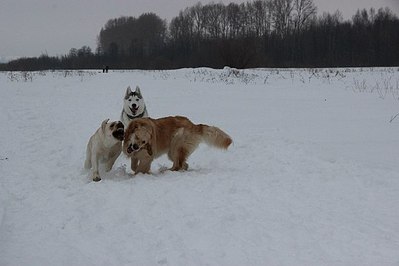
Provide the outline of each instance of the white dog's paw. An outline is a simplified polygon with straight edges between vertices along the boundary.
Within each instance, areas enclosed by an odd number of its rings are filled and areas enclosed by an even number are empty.
[[[97,173],[93,173],[92,178],[92,180],[96,182],[101,181],[101,179],[98,172]]]

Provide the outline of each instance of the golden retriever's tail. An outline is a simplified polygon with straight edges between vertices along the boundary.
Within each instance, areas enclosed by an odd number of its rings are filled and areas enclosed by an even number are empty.
[[[232,142],[232,138],[226,133],[217,127],[205,125],[203,124],[199,124],[195,126],[197,131],[202,137],[202,140],[207,144],[214,147],[222,149],[227,149],[230,145]]]

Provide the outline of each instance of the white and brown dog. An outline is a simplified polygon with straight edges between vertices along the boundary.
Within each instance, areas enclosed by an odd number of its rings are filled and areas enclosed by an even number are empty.
[[[134,92],[132,92],[130,86],[129,86],[126,91],[123,104],[123,109],[121,115],[121,120],[126,128],[127,128],[130,122],[136,118],[139,118],[148,117],[148,115],[145,103],[141,92],[139,87],[137,86]]]
[[[87,169],[92,169],[92,177],[93,181],[100,181],[101,179],[99,173],[99,164],[103,163],[107,172],[111,170],[113,165],[118,157],[121,153],[122,149],[122,143],[124,136],[124,126],[121,121],[116,121],[108,123],[109,119],[107,119],[102,122],[101,126],[91,137],[88,143],[86,151],[86,158],[84,166]]]

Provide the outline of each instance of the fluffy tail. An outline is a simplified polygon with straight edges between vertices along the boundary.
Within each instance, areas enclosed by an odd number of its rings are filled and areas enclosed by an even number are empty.
[[[205,125],[203,124],[198,124],[200,125],[196,125],[196,130],[197,128],[199,134],[202,136],[202,140],[207,144],[214,147],[222,149],[227,149],[230,145],[232,142],[232,138],[226,133],[217,127]]]

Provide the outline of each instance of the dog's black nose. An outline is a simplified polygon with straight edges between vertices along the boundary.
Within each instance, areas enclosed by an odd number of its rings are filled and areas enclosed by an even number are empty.
[[[131,106],[135,109],[137,106],[138,105],[134,104]]]
[[[134,150],[138,150],[139,148],[140,147],[136,144],[133,144],[133,148]]]

